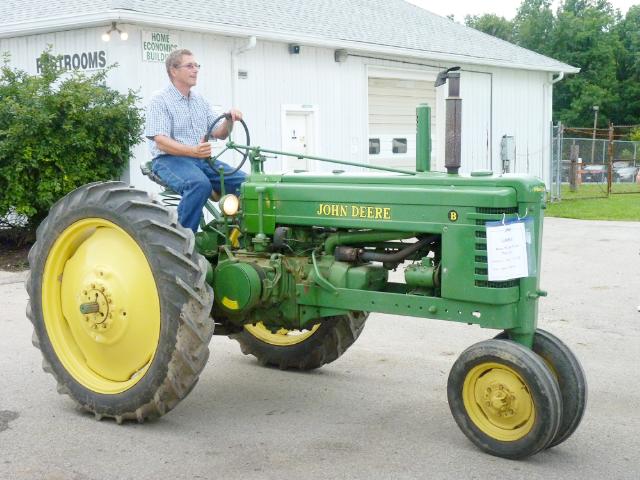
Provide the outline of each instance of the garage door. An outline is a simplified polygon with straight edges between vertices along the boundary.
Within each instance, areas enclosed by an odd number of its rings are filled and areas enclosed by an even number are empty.
[[[422,103],[428,103],[432,109],[431,121],[432,125],[432,143],[434,138],[435,126],[435,105],[436,93],[433,81],[390,78],[382,78],[370,77],[368,81],[369,137],[369,163],[380,165],[415,169],[415,159],[416,106]],[[436,151],[434,144],[431,152]]]

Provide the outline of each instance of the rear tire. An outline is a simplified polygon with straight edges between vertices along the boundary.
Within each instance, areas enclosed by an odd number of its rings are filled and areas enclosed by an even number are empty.
[[[173,409],[194,387],[209,355],[208,345],[213,331],[213,323],[209,318],[213,300],[212,290],[205,282],[207,263],[195,250],[193,232],[179,226],[174,212],[168,211],[146,193],[118,181],[86,185],[70,193],[55,204],[37,231],[37,240],[29,254],[31,272],[26,285],[29,296],[27,315],[34,326],[33,344],[42,351],[44,370],[55,377],[60,393],[68,394],[81,408],[94,414],[96,418],[111,417],[118,422],[156,418]]]
[[[285,369],[312,370],[334,361],[344,354],[349,347],[353,344],[362,332],[368,314],[361,312],[352,312],[347,315],[343,315],[324,318],[310,330],[304,331],[290,331],[283,329],[276,333],[271,333],[263,324],[248,325],[239,333],[229,336],[238,341],[243,354],[255,356],[261,364],[274,366]]]

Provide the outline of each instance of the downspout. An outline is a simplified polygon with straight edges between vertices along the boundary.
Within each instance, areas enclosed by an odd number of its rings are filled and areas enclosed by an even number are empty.
[[[553,122],[549,132],[550,145],[549,166],[549,187],[553,187],[554,183],[557,189],[557,197],[559,198],[560,193],[561,171],[561,167],[560,160],[558,160],[557,170],[555,179],[551,179],[554,175],[553,163],[554,161],[552,151],[553,153],[553,148],[551,144],[553,143]],[[553,74],[550,84],[549,93],[551,96],[551,110],[553,110],[552,97],[553,99],[553,85],[559,82],[563,79],[565,74],[564,71],[559,71],[557,77],[553,79]],[[551,192],[551,197],[554,198],[554,192]]]
[[[551,85],[552,85],[560,81],[564,78],[564,74],[565,75],[563,71],[562,71],[558,73],[558,77],[554,78],[552,78]]]
[[[231,51],[231,73],[232,77],[231,82],[231,107],[237,108],[237,83],[238,79],[237,62],[237,57],[241,54],[247,51],[254,49],[256,45],[257,41],[256,36],[250,36],[246,44],[236,49]]]

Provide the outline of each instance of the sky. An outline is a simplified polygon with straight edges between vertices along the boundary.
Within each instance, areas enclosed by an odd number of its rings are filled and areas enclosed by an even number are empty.
[[[511,20],[515,15],[522,0],[417,0],[407,0],[408,2],[419,6],[425,9],[442,16],[453,14],[457,21],[462,22],[466,14],[473,15],[481,15],[485,13],[493,13]],[[620,9],[624,16],[631,5],[640,4],[640,0],[609,0],[613,7]],[[554,0],[554,11],[560,3],[559,0]]]

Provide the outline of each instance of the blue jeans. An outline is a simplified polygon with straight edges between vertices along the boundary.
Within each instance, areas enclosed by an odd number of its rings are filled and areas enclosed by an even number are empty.
[[[226,172],[230,172],[234,169],[222,161],[215,161],[214,166],[216,170],[214,171],[206,160],[196,158],[167,155],[162,155],[155,158],[152,162],[151,169],[158,176],[173,190],[180,194],[182,198],[178,206],[178,220],[183,227],[189,228],[195,233],[198,229],[204,205],[214,189],[219,193],[220,185],[220,177],[218,173],[218,168],[223,167],[225,175],[224,179],[225,193],[240,194],[240,187],[246,178],[246,174],[239,171],[228,177]]]

